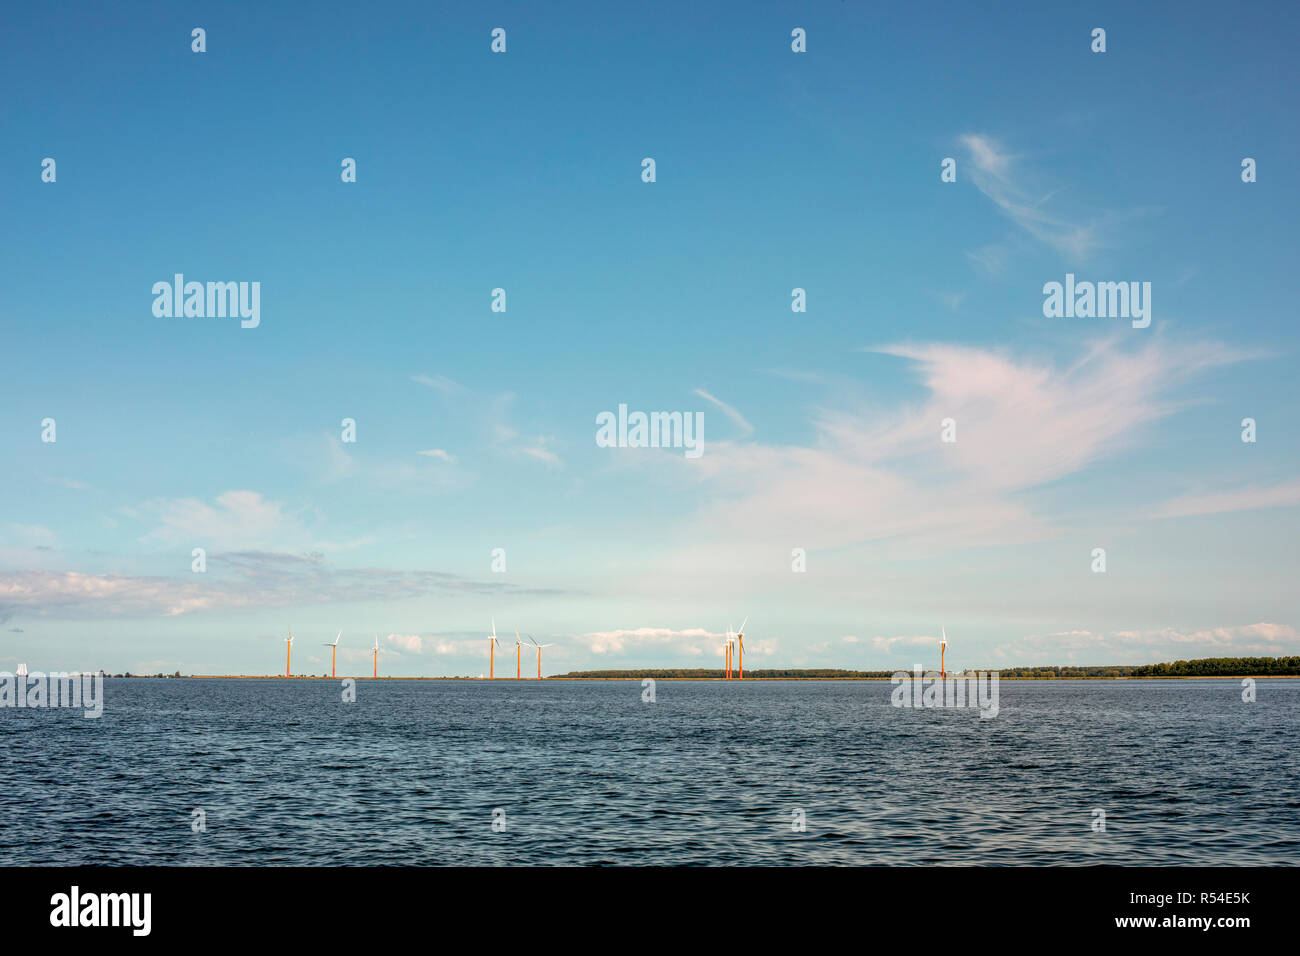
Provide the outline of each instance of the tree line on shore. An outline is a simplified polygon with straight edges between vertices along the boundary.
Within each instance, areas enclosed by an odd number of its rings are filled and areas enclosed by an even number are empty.
[[[1300,656],[1286,657],[1234,657],[1199,659],[1147,665],[1135,668],[1131,676],[1138,677],[1223,676],[1300,676]]]
[[[987,668],[1008,679],[1062,679],[1245,676],[1300,676],[1300,657],[1224,657],[1145,665],[1039,666]],[[726,676],[722,668],[666,668],[641,670],[614,669],[579,671],[556,675],[552,679],[620,679],[648,677],[658,679],[719,679]],[[889,679],[896,670],[873,670],[865,671],[825,668],[791,669],[754,669],[744,672],[748,679],[844,679],[848,680]]]

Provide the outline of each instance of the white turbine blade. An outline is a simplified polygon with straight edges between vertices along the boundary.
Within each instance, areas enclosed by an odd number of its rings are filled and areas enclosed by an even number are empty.
[[[743,635],[747,621],[747,616],[739,629],[738,633]]]
[[[492,638],[495,640],[497,636],[495,631],[495,627],[494,616],[492,619]]]

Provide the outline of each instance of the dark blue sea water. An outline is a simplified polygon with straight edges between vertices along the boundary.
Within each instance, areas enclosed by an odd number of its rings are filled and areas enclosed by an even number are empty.
[[[357,702],[343,704],[338,682],[109,679],[104,717],[88,721],[79,712],[0,709],[5,759],[0,801],[0,864],[1139,864],[1300,864],[1300,796],[1296,740],[1300,722],[1300,680],[1260,680],[1255,703],[1243,703],[1239,681],[1001,682],[999,716],[981,720],[977,711],[891,708],[889,682],[658,682],[655,703],[644,703],[638,682],[359,682]],[[1093,832],[1094,807],[1106,811],[1106,832]],[[192,831],[193,809],[205,811],[206,832]],[[807,818],[805,832],[791,831],[796,808]],[[504,831],[491,826],[496,808],[504,812]]]

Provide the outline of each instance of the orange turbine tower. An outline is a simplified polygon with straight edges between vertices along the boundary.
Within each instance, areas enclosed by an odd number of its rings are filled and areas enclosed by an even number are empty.
[[[338,643],[341,636],[341,629],[333,643],[327,642],[322,646],[328,646],[332,648],[331,663],[331,679],[336,676],[335,670],[336,652]]]
[[[747,616],[736,635],[738,647],[738,655],[739,669],[738,678],[743,680],[743,634],[747,621]]]
[[[492,618],[492,633],[489,638],[490,656],[490,662],[489,679],[494,678],[494,653],[495,647],[499,645],[495,630],[495,625],[494,618]]]
[[[530,634],[529,641],[532,642],[536,649],[537,661],[537,678],[542,679],[541,664],[541,652],[542,648],[554,645],[550,643],[539,644]]]

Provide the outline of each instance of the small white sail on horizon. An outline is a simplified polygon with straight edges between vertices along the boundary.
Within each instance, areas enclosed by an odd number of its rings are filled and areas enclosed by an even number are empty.
[[[19,664],[16,672],[16,676],[28,676],[28,670],[27,666],[25,662]]]

